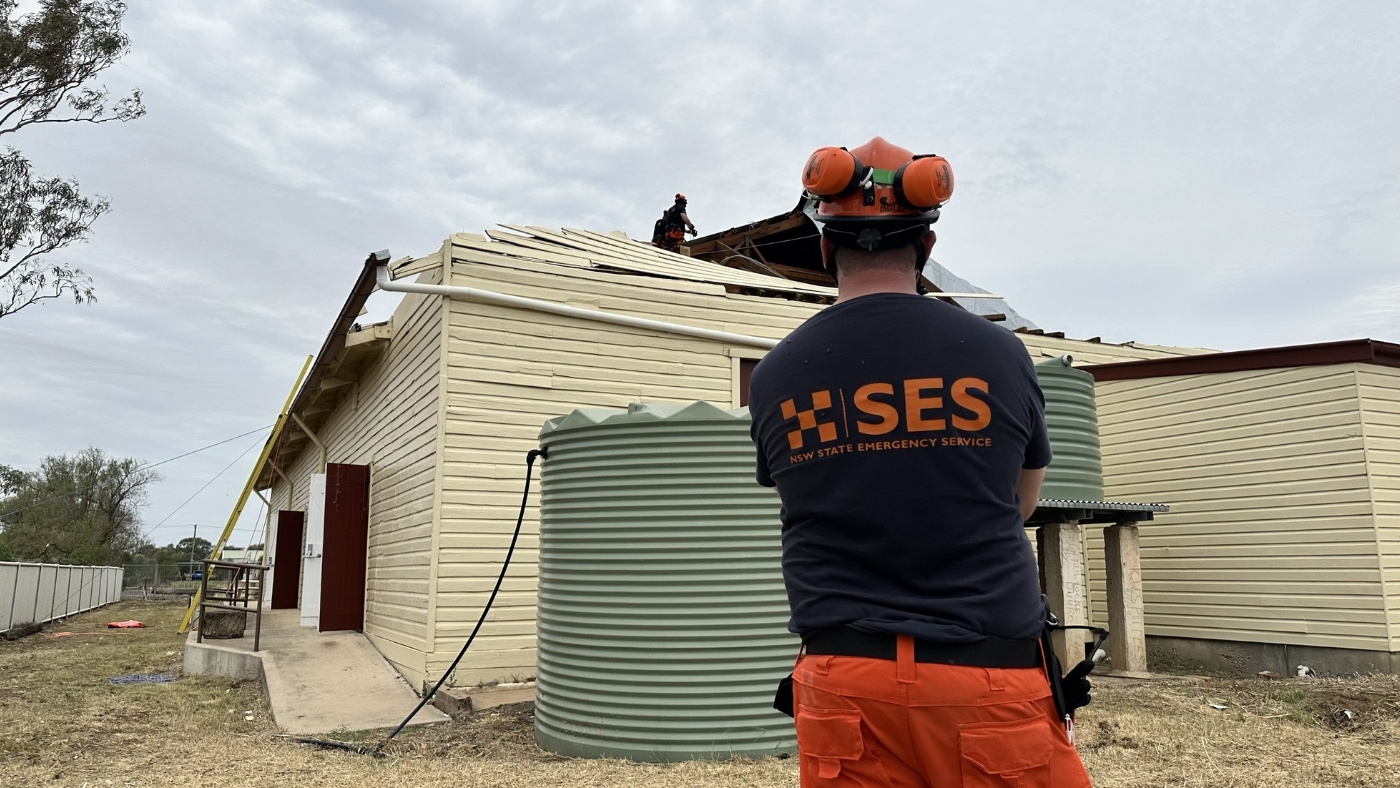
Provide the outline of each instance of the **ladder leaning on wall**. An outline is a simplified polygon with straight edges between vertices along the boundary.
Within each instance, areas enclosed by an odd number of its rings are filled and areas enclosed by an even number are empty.
[[[218,559],[225,544],[232,533],[239,519],[256,482],[260,470],[274,448],[289,417],[289,410],[313,360],[311,356],[308,356],[296,380],[260,454],[220,536],[211,549],[210,558]],[[201,594],[197,591],[191,598],[190,604],[179,625],[179,634],[187,633],[191,619],[201,600]]]

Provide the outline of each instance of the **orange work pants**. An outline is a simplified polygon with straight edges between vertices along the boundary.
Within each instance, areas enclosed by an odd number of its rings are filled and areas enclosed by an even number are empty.
[[[1088,788],[1091,782],[1061,723],[1057,722],[1048,682],[1042,669],[979,668],[914,662],[912,638],[898,637],[898,660],[843,656],[802,656],[793,671],[801,787],[906,788]]]

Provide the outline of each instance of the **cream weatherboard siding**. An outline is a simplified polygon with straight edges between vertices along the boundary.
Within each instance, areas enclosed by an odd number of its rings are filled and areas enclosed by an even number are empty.
[[[1142,526],[1142,562],[1147,634],[1154,635],[1389,651],[1391,643],[1374,520],[1355,363],[1098,382],[1096,389],[1107,499],[1170,504],[1172,512]],[[1376,398],[1375,442],[1397,434],[1394,391]],[[1091,541],[1093,607],[1103,611],[1103,570],[1101,542],[1096,528]]]
[[[495,581],[518,512],[527,451],[536,447],[542,422],[581,407],[625,408],[632,401],[708,401],[726,407],[736,406],[738,358],[760,358],[763,350],[461,300],[450,300],[447,323],[442,491],[433,601],[435,629],[427,673],[431,681],[442,674],[472,629]],[[790,299],[729,294],[719,285],[597,271],[571,264],[506,258],[479,250],[479,236],[455,236],[471,243],[453,247],[452,284],[749,335],[780,338],[822,306]],[[486,623],[452,680],[458,685],[534,676],[536,581],[538,553],[538,468],[521,540],[502,591]],[[1022,333],[1033,357],[1046,358],[1071,353],[1084,364],[1166,357],[1196,351],[1096,344]]]
[[[467,637],[494,583],[518,512],[526,452],[538,445],[537,436],[544,421],[582,407],[624,408],[633,401],[708,401],[730,408],[733,362],[726,344],[453,299],[449,306],[442,520],[438,554],[435,649],[429,663],[429,676],[440,675]],[[602,310],[753,335],[780,337],[816,310],[814,304],[726,294],[722,286],[616,274],[516,260],[508,267],[460,259],[453,264],[453,283]],[[537,497],[532,493],[522,537],[509,575],[487,623],[452,680],[459,685],[534,675],[538,524]]]
[[[435,463],[439,410],[439,374],[443,307],[439,298],[407,295],[393,315],[394,334],[387,347],[341,400],[327,421],[316,432],[327,448],[328,462],[370,465],[370,509],[364,633],[380,652],[414,685],[422,681],[429,644],[430,573],[435,483]],[[319,450],[309,445],[285,471],[294,482],[290,503],[286,481],[279,478],[272,491],[274,507],[306,511],[310,476],[321,471]],[[423,281],[441,281],[435,273]]]
[[[1400,369],[1367,364],[1357,364],[1355,373],[1362,418],[1377,533],[1377,547],[1385,582],[1390,644],[1390,651],[1400,651]]]

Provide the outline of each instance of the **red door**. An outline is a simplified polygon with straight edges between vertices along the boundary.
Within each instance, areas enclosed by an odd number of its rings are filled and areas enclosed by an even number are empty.
[[[369,465],[326,464],[326,494],[319,627],[319,631],[363,630],[367,556],[369,486]]]
[[[300,511],[280,510],[277,515],[276,538],[273,555],[273,585],[270,605],[272,609],[295,609],[298,605],[298,597],[304,521],[305,515]]]

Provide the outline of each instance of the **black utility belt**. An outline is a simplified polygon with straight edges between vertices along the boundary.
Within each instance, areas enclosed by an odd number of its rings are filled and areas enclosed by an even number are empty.
[[[979,641],[960,643],[914,639],[914,662],[989,668],[1034,668],[1042,666],[1039,640],[1015,640],[989,637]],[[820,630],[804,639],[805,653],[809,655],[855,656],[889,660],[897,659],[897,635],[885,633],[869,633],[847,628]]]

